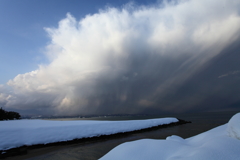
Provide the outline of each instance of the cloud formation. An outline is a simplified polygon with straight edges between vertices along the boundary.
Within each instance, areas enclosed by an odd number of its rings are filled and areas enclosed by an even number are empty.
[[[78,22],[70,13],[60,22],[58,28],[45,28],[51,41],[46,47],[46,55],[49,59],[49,64],[40,65],[37,70],[27,73],[18,75],[13,79],[8,81],[7,86],[0,86],[0,105],[11,108],[44,114],[98,114],[121,113],[143,113],[181,111],[189,111],[198,109],[219,90],[223,91],[226,88],[216,87],[209,93],[210,80],[197,81],[196,77],[207,76],[206,68],[213,68],[212,73],[223,71],[219,69],[213,69],[216,63],[216,59],[234,53],[231,49],[239,49],[235,44],[239,44],[240,28],[240,2],[236,0],[184,0],[174,1],[158,3],[154,6],[137,6],[130,3],[121,8],[107,7],[92,15],[87,15]],[[240,96],[234,97],[234,100],[230,99],[226,95],[222,94],[227,100],[226,104],[240,100]],[[203,87],[194,87],[200,83]],[[219,74],[214,78],[218,79]],[[188,97],[189,93],[193,97]]]

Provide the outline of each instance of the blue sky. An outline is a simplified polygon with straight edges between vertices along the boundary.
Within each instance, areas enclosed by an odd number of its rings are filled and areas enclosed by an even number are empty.
[[[120,7],[131,1],[127,0],[87,0],[89,1],[81,0],[1,0],[0,3],[0,64],[0,84],[5,84],[8,80],[13,79],[16,75],[25,73],[37,69],[39,64],[48,63],[48,62],[44,54],[44,48],[50,40],[44,28],[45,27],[57,27],[60,20],[66,17],[66,13],[70,13],[79,20],[83,18],[88,14],[93,14],[98,12],[98,11],[106,6]],[[140,5],[152,4],[156,0],[139,0],[134,2]]]

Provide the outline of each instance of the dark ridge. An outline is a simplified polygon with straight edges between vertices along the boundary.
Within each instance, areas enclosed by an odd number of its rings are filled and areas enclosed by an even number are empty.
[[[46,147],[52,146],[67,145],[80,143],[93,142],[101,140],[118,138],[121,137],[129,135],[134,133],[138,133],[156,130],[161,128],[165,128],[175,126],[184,124],[188,123],[192,123],[190,121],[186,121],[181,119],[176,118],[180,121],[176,122],[174,122],[169,124],[165,124],[148,128],[126,132],[124,132],[108,135],[104,135],[92,137],[78,139],[74,139],[69,141],[63,141],[45,144],[40,144],[28,146],[25,145],[20,147],[14,148],[7,150],[0,150],[0,159],[3,159],[9,157],[15,156],[24,155],[28,153],[28,150],[31,150]]]
[[[0,111],[0,121],[7,120],[9,120],[20,119],[21,117],[19,113],[12,111],[5,111],[4,108],[3,110],[1,106]]]

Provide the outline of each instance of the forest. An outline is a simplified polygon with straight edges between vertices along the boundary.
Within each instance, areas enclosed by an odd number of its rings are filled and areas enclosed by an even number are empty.
[[[12,111],[5,111],[4,109],[0,108],[0,118],[1,122],[3,120],[9,120],[20,119],[21,117],[19,113]]]

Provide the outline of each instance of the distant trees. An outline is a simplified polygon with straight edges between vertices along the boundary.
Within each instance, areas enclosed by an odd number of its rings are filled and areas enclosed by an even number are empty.
[[[20,119],[20,117],[21,117],[19,113],[11,111],[6,111],[1,108],[0,109],[0,120],[9,120]]]

